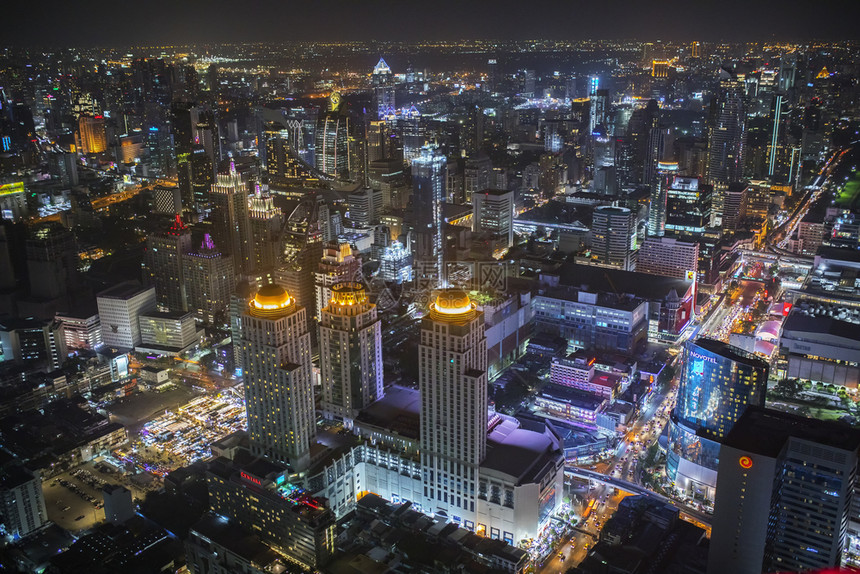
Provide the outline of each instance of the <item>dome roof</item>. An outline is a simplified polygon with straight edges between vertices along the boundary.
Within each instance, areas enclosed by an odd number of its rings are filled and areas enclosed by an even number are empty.
[[[252,310],[263,311],[263,312],[284,310],[291,306],[294,301],[283,287],[275,284],[269,284],[262,287],[255,295],[250,304]]]
[[[434,319],[441,320],[464,320],[471,319],[474,315],[476,310],[476,306],[464,291],[456,289],[443,290],[438,294],[435,302],[430,305],[431,315]]]

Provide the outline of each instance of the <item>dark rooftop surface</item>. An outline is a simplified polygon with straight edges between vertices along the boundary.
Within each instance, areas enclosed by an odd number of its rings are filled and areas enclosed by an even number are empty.
[[[561,268],[559,274],[559,280],[561,284],[577,287],[583,287],[589,292],[629,293],[650,300],[659,300],[665,298],[673,288],[679,297],[683,296],[691,286],[693,282],[682,279],[658,276],[634,272],[573,263],[565,263]]]
[[[149,289],[148,287],[143,287],[138,281],[125,281],[127,282],[120,283],[97,294],[97,297],[107,298],[126,299],[130,298]]]
[[[768,363],[759,358],[738,348],[721,341],[705,338],[698,338],[692,343],[701,348],[736,362],[747,365],[764,369],[768,369]]]
[[[790,437],[811,441],[834,448],[849,451],[856,451],[860,446],[860,430],[854,429],[843,423],[818,420],[755,406],[749,406],[727,435],[723,443],[728,446],[771,457],[777,457]]]
[[[387,389],[383,398],[375,402],[360,413],[356,420],[356,422],[385,428],[396,432],[403,437],[417,440],[419,436],[421,403],[419,391],[398,386],[393,386]]]

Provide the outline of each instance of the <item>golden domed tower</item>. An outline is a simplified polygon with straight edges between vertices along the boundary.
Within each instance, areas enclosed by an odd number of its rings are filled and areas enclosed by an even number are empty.
[[[484,316],[465,292],[449,288],[439,293],[422,322],[419,352],[419,385],[422,405],[420,434],[422,465],[429,471],[425,479],[427,490],[424,508],[434,512],[444,512],[446,516],[458,516],[474,522],[478,483],[478,468],[486,453],[488,409],[487,402],[487,349],[484,331]]]
[[[308,330],[306,312],[282,286],[271,284],[263,287],[251,298],[243,317],[240,346],[244,368],[244,385],[249,435],[252,451],[288,465],[295,473],[306,469],[310,462],[310,446],[315,436],[315,423],[310,334]]]
[[[343,421],[349,429],[358,412],[383,397],[383,374],[381,324],[378,318],[376,305],[371,303],[362,284],[354,282],[342,282],[331,286],[331,299],[320,312],[320,370],[322,386],[322,408],[324,418]]]

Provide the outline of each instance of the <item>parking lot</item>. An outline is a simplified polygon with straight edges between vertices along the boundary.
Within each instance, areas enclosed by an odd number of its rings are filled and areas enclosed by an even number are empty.
[[[100,489],[92,486],[80,478],[73,476],[71,472],[66,472],[43,483],[43,490],[48,518],[62,528],[74,532],[89,528],[104,520],[103,498]]]

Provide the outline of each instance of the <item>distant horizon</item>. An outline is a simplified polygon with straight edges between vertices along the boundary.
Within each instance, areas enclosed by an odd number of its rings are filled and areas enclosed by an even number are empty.
[[[539,39],[566,41],[651,38],[674,42],[694,41],[743,43],[769,40],[799,43],[814,41],[847,41],[858,39],[856,23],[860,17],[860,2],[845,0],[811,2],[804,0],[699,0],[664,0],[658,7],[633,0],[603,0],[597,3],[572,0],[438,0],[434,2],[414,2],[322,0],[299,3],[259,0],[244,6],[222,0],[189,0],[179,3],[169,0],[156,0],[125,6],[103,0],[90,0],[73,5],[59,0],[44,0],[38,3],[15,3],[5,8],[2,44],[11,46],[108,47],[259,43],[270,43],[288,40],[333,42],[352,41],[408,42],[469,40],[524,41]]]

